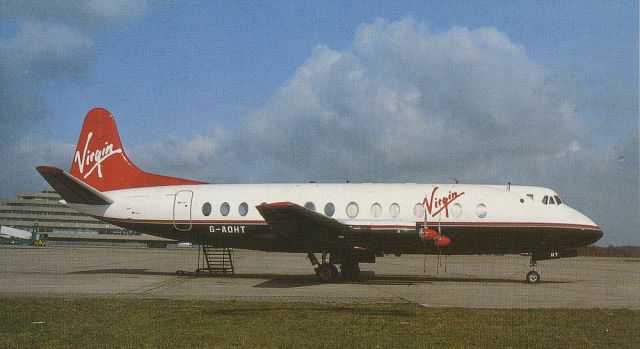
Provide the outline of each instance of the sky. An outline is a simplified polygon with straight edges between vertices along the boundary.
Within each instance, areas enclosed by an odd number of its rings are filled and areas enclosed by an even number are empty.
[[[0,196],[12,196],[19,191],[43,190],[47,185],[34,169],[44,163],[68,169],[85,113],[95,106],[105,107],[113,113],[129,157],[147,171],[216,183],[321,182],[399,182],[440,183],[456,178],[465,183],[532,185],[554,188],[568,204],[594,219],[606,233],[600,245],[640,244],[640,198],[638,109],[638,1],[542,1],[531,7],[531,2],[473,1],[278,2],[164,1],[5,1],[0,3]]]

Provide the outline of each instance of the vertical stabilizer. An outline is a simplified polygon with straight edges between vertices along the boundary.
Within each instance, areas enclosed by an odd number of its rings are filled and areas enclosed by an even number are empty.
[[[196,184],[204,184],[201,182],[146,173],[133,164],[126,154],[120,140],[114,119],[110,112],[102,108],[95,108],[87,113],[73,158],[70,171],[71,175],[99,191],[106,191],[130,188],[171,185]]]

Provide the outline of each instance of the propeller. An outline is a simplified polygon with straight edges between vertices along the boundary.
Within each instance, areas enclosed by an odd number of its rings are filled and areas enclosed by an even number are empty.
[[[438,230],[438,234],[436,238],[435,240],[434,238],[434,244],[437,248],[438,257],[437,258],[437,275],[439,275],[439,268],[441,265],[441,251],[439,242],[442,236],[441,230],[441,226],[442,212],[439,213]]]
[[[423,242],[423,249],[424,253],[423,264],[423,273],[426,273],[427,245],[427,241],[431,241],[434,243],[440,234],[432,229],[428,228],[428,211],[426,205],[426,197],[424,203],[424,223],[422,228],[420,229],[419,236]]]
[[[438,255],[437,264],[437,272],[439,275],[439,268],[441,265],[441,247],[446,246],[450,244],[451,240],[448,236],[442,235],[441,227],[442,225],[442,211],[439,212],[438,228],[436,232],[434,229],[428,228],[428,224],[427,219],[428,211],[426,205],[426,199],[425,197],[424,223],[423,228],[421,228],[419,232],[419,236],[423,242],[424,253],[423,266],[423,273],[426,273],[427,242],[427,240],[432,241],[434,249],[436,249]],[[445,266],[445,273],[446,271],[446,264]]]
[[[426,229],[428,229],[427,222],[427,210],[425,206],[424,211],[424,220],[423,231],[425,231],[425,236],[421,236],[423,243],[424,256],[423,257],[423,274],[426,274],[426,264],[427,254]]]

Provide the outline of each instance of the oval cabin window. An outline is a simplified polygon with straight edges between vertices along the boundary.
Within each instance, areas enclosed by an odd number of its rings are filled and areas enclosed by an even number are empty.
[[[230,205],[226,202],[225,202],[221,204],[220,208],[220,212],[222,216],[226,216],[229,214],[230,210]]]
[[[414,207],[414,215],[417,217],[415,218],[420,218],[424,216],[424,206],[420,203],[416,203]]]
[[[378,203],[374,203],[371,207],[371,215],[376,218],[379,217],[382,211],[382,208],[380,204]]]
[[[315,211],[315,204],[312,202],[308,202],[304,204],[304,207],[308,209],[308,210]]]
[[[348,217],[353,218],[357,217],[359,210],[358,204],[355,202],[351,202],[347,205],[346,212],[348,216]]]
[[[396,203],[392,203],[389,209],[389,213],[392,218],[396,218],[399,216],[400,212],[400,206]]]
[[[458,203],[454,203],[456,204],[451,205],[450,211],[452,216],[455,218],[459,218],[462,214],[462,208],[460,204]]]
[[[333,203],[330,202],[325,205],[324,210],[325,215],[329,216],[330,218],[335,212],[335,207]]]
[[[476,213],[479,218],[483,218],[486,217],[487,213],[487,207],[486,205],[481,203],[482,204],[478,204],[476,208]]]
[[[245,202],[244,202],[239,205],[239,214],[242,216],[246,216],[248,212],[248,204]]]
[[[208,216],[210,215],[212,211],[212,207],[210,203],[209,202],[205,202],[202,207],[202,212],[204,216]]]

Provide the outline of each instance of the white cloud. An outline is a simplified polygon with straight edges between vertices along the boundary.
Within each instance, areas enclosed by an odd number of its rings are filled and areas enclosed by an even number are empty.
[[[228,150],[230,140],[227,134],[219,127],[212,138],[198,135],[190,139],[183,139],[176,136],[170,136],[158,142],[142,146],[126,148],[127,153],[133,162],[146,171],[185,178],[204,180],[212,180],[218,182],[217,178],[235,178],[235,170],[240,162],[235,158],[236,154]]]
[[[523,49],[494,28],[482,28],[471,31],[457,26],[444,33],[431,33],[424,25],[409,18],[396,22],[381,20],[359,27],[351,49],[338,52],[319,45],[307,61],[269,104],[251,113],[246,120],[243,137],[249,139],[249,148],[257,154],[270,157],[291,169],[293,178],[329,177],[335,174],[369,180],[413,180],[432,174],[460,172],[474,163],[516,154],[529,157],[566,151],[580,137],[581,123],[572,105],[553,84],[552,77],[527,57]]]
[[[5,68],[2,69],[8,82],[17,82],[24,87],[35,88],[45,79],[68,75],[75,76],[85,71],[89,63],[93,46],[91,38],[84,33],[59,23],[25,22],[22,26],[20,33],[14,38],[6,42],[0,42],[0,47]]]

